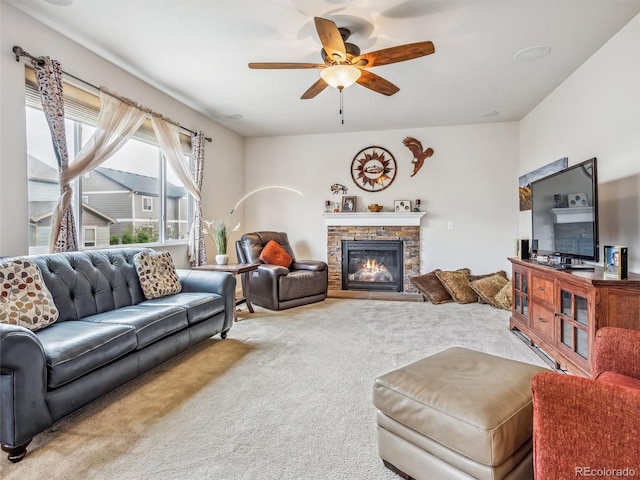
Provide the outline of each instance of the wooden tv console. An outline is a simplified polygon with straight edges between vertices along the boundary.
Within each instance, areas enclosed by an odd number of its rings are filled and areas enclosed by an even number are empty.
[[[610,326],[640,330],[640,274],[630,274],[628,279],[605,278],[603,268],[595,267],[594,271],[574,270],[558,270],[538,264],[536,260],[522,260],[510,258],[512,264],[513,300],[510,329],[516,329],[527,337],[532,348],[538,347],[555,363],[555,367],[577,375],[590,376],[590,367],[596,331],[601,327]]]

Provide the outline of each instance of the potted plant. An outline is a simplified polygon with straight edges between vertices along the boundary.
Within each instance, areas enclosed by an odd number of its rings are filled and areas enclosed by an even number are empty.
[[[207,228],[203,231],[214,241],[217,250],[216,259],[216,264],[226,265],[228,262],[227,248],[229,231],[228,233],[228,225],[226,221],[217,220],[213,221],[205,221],[204,222]]]

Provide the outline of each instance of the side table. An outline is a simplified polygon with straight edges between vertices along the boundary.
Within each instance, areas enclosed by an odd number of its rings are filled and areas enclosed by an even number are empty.
[[[235,299],[235,305],[237,306],[243,303],[246,303],[249,312],[254,313],[253,307],[249,300],[250,288],[250,272],[258,269],[259,264],[255,263],[242,263],[238,264],[225,264],[227,265],[214,264],[192,267],[193,269],[200,270],[217,271],[228,272],[237,275],[244,274],[244,282],[241,282],[242,288],[242,295],[244,296]]]

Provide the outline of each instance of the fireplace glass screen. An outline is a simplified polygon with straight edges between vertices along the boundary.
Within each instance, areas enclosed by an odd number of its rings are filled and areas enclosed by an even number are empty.
[[[342,289],[347,290],[369,290],[402,291],[403,281],[403,241],[368,241],[342,241],[343,262],[342,277]]]

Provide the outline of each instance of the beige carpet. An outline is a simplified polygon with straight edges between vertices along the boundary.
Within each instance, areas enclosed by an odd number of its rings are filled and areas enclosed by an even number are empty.
[[[35,438],[24,461],[14,465],[3,456],[0,462],[0,477],[7,480],[54,479],[189,479],[267,480],[300,479],[396,480],[400,479],[383,467],[375,448],[375,411],[371,401],[372,382],[379,375],[455,344],[543,366],[544,362],[508,329],[508,312],[485,305],[432,305],[427,303],[332,299],[320,303],[276,313],[257,307],[255,315],[242,310],[226,341],[214,338],[88,406]]]

